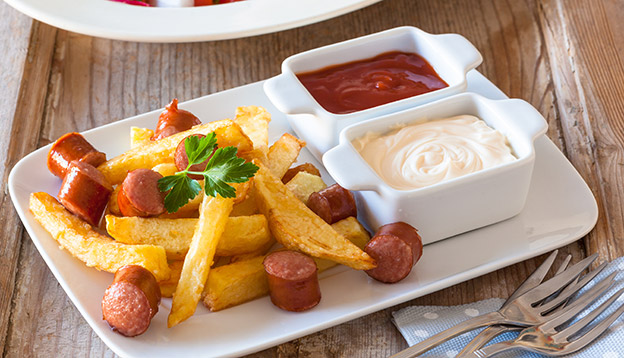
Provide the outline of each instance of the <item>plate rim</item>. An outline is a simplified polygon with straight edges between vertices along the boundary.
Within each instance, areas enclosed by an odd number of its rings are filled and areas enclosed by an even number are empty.
[[[311,24],[349,13],[376,3],[383,0],[298,0],[300,9],[292,9],[276,18],[266,4],[281,9],[288,9],[289,0],[248,0],[220,5],[188,8],[148,8],[104,0],[3,0],[19,12],[44,23],[66,30],[87,35],[115,40],[142,42],[173,43],[223,40],[241,38],[277,32]],[[173,32],[172,26],[161,26],[167,18],[185,29],[181,32]],[[322,5],[330,5],[329,9],[318,11],[320,1]],[[138,18],[143,20],[142,26],[133,23]],[[235,24],[228,22],[229,17],[238,19]],[[251,15],[257,21],[243,21]],[[236,18],[239,13],[247,13],[246,17]],[[205,17],[209,18],[213,21],[206,25]],[[108,14],[115,15],[115,20],[107,21],[111,19]],[[79,11],[74,8],[78,4]],[[90,18],[82,17],[89,14]]]

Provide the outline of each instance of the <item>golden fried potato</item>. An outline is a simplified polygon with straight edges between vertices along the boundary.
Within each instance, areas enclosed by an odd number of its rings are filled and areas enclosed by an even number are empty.
[[[207,277],[215,255],[217,245],[225,229],[229,214],[233,205],[233,199],[220,197],[209,197],[202,191],[203,200],[199,210],[200,214],[182,270],[180,278],[173,297],[171,312],[168,317],[168,327],[172,327],[192,316],[201,297]]]
[[[241,261],[218,267],[211,270],[205,288],[204,305],[212,311],[218,311],[236,305],[243,303],[268,294],[268,283],[262,263],[265,256],[259,256],[249,260]]]
[[[255,176],[255,187],[257,192],[258,206],[261,212],[267,217],[272,234],[281,244],[288,248],[306,253],[312,256],[332,260],[359,270],[366,270],[374,268],[376,264],[373,258],[332,229],[328,224],[308,208],[289,191],[282,182],[271,173],[268,168],[258,161],[253,162],[260,167]]]
[[[107,212],[113,215],[121,216],[122,215],[118,204],[118,196],[121,189],[121,185],[117,185],[113,190],[109,198],[108,204],[107,207]]]
[[[331,226],[334,230],[354,244],[362,250],[363,250],[371,237],[367,230],[365,229],[355,217],[349,217],[332,224]],[[335,261],[313,257],[317,265],[319,272],[321,272],[337,265]]]
[[[153,167],[152,170],[162,175],[163,177],[168,176],[174,175],[178,170],[174,162],[167,162],[165,163],[161,163]]]
[[[169,267],[171,273],[169,279],[159,282],[159,285],[162,297],[171,298],[175,292],[181,273],[183,267],[184,261],[182,260],[173,260],[168,262]]]
[[[267,163],[268,145],[268,127],[271,120],[271,116],[264,108],[255,106],[248,106],[244,107],[238,107],[236,111],[236,115],[234,122],[240,125],[246,135],[250,138],[253,143],[254,150],[253,157],[260,159],[263,163]]]
[[[349,217],[332,224],[331,226],[334,230],[354,244],[363,251],[371,237],[370,233],[367,231],[355,217]]]
[[[268,156],[268,166],[270,171],[277,177],[281,179],[290,167],[296,160],[301,149],[305,146],[305,142],[285,132],[269,149]]]
[[[148,143],[153,135],[154,131],[150,129],[137,127],[132,126],[130,130],[130,137],[131,141],[130,143],[130,147],[133,148],[139,147]]]
[[[211,270],[204,291],[204,305],[212,311],[217,311],[243,303],[268,294],[268,287],[262,262],[265,255],[261,255],[234,262]],[[359,245],[364,241],[368,241],[370,237],[368,233],[355,218],[351,217],[331,225],[337,232],[348,240]],[[319,273],[337,265],[335,261],[313,258],[316,262]]]
[[[158,281],[169,279],[170,271],[167,263],[165,250],[161,246],[149,245],[128,245],[117,242],[110,238],[95,231],[91,226],[68,211],[53,197],[46,193],[40,192],[31,194],[29,204],[30,210],[36,219],[51,235],[59,244],[61,248],[65,249],[88,266],[109,272],[114,273],[121,267],[127,265],[140,265],[152,272]]]
[[[281,179],[284,184],[288,183],[294,176],[300,172],[306,172],[310,174],[315,175],[320,177],[321,175],[319,170],[311,163],[304,163],[297,166],[289,168]]]
[[[285,184],[286,188],[287,188],[301,201],[305,204],[312,193],[317,192],[327,187],[327,186],[323,181],[320,176],[314,175],[307,172],[302,171],[297,173],[292,179]]]
[[[253,144],[249,138],[245,135],[239,125],[234,123],[232,120],[227,119],[196,126],[190,129],[156,141],[152,141],[144,145],[130,150],[117,157],[113,158],[102,164],[98,168],[112,185],[121,183],[125,177],[128,171],[140,168],[152,168],[160,163],[171,162],[176,148],[180,141],[191,134],[202,134],[206,135],[211,132],[215,132],[219,147],[232,146],[237,147],[240,154],[253,150]]]
[[[251,187],[246,198],[240,202],[235,204],[232,211],[230,215],[233,216],[248,216],[258,214],[258,208],[256,203],[255,194],[255,190]]]
[[[106,215],[106,227],[109,234],[118,241],[127,244],[149,244],[163,246],[170,260],[178,260],[183,259],[188,250],[198,219],[191,218],[171,219],[131,217],[121,217]],[[264,215],[259,215],[247,216],[229,217],[223,234],[217,245],[216,256],[228,256],[244,254],[257,251],[272,241],[267,221]]]

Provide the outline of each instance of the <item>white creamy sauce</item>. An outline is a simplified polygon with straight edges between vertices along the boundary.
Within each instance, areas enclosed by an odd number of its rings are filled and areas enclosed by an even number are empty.
[[[488,126],[485,122],[474,116],[468,115],[459,116],[408,125],[386,134],[368,132],[365,136],[353,141],[354,147],[385,182],[395,189],[406,190],[421,188],[515,160],[510,148],[504,135]]]

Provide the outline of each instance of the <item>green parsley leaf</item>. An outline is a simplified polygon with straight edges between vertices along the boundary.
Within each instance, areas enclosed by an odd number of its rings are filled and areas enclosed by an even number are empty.
[[[200,193],[201,189],[201,185],[195,180],[191,179],[185,174],[176,173],[175,175],[161,178],[158,182],[159,191],[164,192],[169,191],[164,200],[164,204],[167,212],[171,213],[175,212]]]
[[[199,182],[188,177],[189,173],[204,176],[204,188],[206,195],[215,197],[219,195],[225,198],[234,198],[236,194],[235,189],[228,183],[243,183],[253,177],[259,168],[252,163],[246,163],[244,159],[237,157],[237,148],[232,146],[215,149],[217,143],[215,134],[211,133],[204,138],[200,138],[192,136],[187,138],[185,142],[185,150],[189,160],[189,167],[171,176],[161,178],[158,182],[160,192],[168,192],[165,198],[165,208],[171,213],[176,211],[199,193],[201,189]],[[205,161],[212,154],[204,171],[198,172],[189,170],[190,166]]]
[[[186,153],[188,158],[189,166],[201,163],[205,161],[212,153],[217,145],[217,141],[216,136],[213,131],[206,136],[202,138],[195,136],[191,136],[187,137],[184,143]]]
[[[245,182],[256,173],[258,167],[252,163],[245,163],[245,160],[236,156],[237,148],[231,146],[217,149],[209,161],[203,174],[205,182],[204,188],[207,195],[216,196],[215,193],[218,193],[224,197],[235,197],[235,192],[233,188],[226,183],[240,183]]]

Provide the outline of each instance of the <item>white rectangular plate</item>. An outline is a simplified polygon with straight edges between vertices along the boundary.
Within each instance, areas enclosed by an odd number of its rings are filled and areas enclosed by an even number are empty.
[[[43,147],[22,159],[13,169],[9,178],[9,190],[15,206],[31,238],[51,270],[75,305],[96,333],[115,353],[125,357],[169,357],[183,355],[197,357],[231,356],[252,353],[436,291],[563,246],[585,235],[596,224],[598,212],[595,200],[586,184],[570,163],[545,135],[536,141],[536,161],[529,195],[523,212],[514,218],[426,246],[422,258],[408,277],[399,283],[388,285],[371,280],[362,272],[340,267],[326,272],[321,279],[322,300],[318,306],[306,312],[294,313],[283,311],[273,306],[267,297],[215,313],[208,312],[201,304],[193,317],[171,329],[165,327],[171,301],[165,298],[147,333],[134,338],[127,338],[111,331],[101,314],[101,298],[113,278],[112,274],[89,268],[62,249],[34,219],[27,206],[31,192],[44,191],[56,196],[61,181],[49,173],[46,166],[46,156],[50,146]],[[257,105],[266,107],[274,115],[270,127],[270,140],[275,141],[282,133],[291,131],[285,119],[271,104],[262,91],[262,81],[183,103],[179,106],[192,112],[205,122],[232,117],[236,106]],[[95,147],[113,157],[129,149],[129,130],[130,126],[155,127],[160,109],[88,131],[84,135]],[[469,90],[491,98],[505,98],[504,94],[477,71],[469,73]],[[321,167],[305,149],[298,161],[309,162]],[[324,171],[326,182],[333,182]]]

